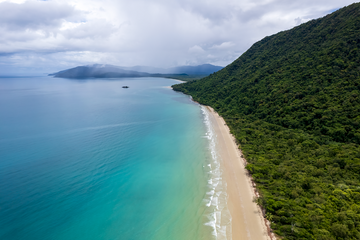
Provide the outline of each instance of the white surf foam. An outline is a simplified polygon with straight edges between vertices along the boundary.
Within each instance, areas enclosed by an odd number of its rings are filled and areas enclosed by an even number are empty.
[[[211,227],[213,236],[217,240],[231,240],[231,216],[229,211],[227,207],[227,200],[226,183],[222,176],[221,159],[216,150],[216,136],[211,124],[210,117],[208,112],[203,105],[201,108],[204,118],[204,122],[206,126],[207,132],[205,137],[209,140],[209,148],[211,155],[210,163],[207,166],[209,177],[208,184],[209,190],[206,194],[206,198],[207,214],[208,222],[205,223],[205,225]]]

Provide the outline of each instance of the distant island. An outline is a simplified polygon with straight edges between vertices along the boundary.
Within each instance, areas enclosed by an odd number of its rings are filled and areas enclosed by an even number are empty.
[[[95,65],[80,66],[55,73],[48,75],[60,78],[85,79],[88,78],[121,78],[144,77],[157,77],[172,78],[186,81],[198,79],[205,77],[224,68],[220,66],[215,66],[210,64],[206,64],[195,66],[182,66],[170,68],[157,68],[145,66],[123,67],[111,65],[93,64]]]

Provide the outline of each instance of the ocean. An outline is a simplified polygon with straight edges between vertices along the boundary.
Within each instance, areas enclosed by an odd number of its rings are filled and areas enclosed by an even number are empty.
[[[25,78],[0,78],[0,240],[113,240],[117,239],[136,240],[193,240],[230,239],[229,226],[230,215],[225,222],[226,204],[226,183],[222,180],[220,162],[216,153],[216,144],[206,111],[187,96],[176,92],[166,87],[178,83],[174,80],[158,78],[101,79],[73,80],[47,77],[29,77]]]

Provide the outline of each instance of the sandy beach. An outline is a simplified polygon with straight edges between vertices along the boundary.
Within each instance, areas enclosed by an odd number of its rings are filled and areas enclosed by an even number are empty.
[[[222,118],[211,108],[206,106],[205,108],[209,113],[211,123],[217,139],[216,141],[218,154],[222,160],[223,176],[227,182],[228,206],[232,219],[232,240],[243,240],[248,239],[254,240],[271,239],[268,233],[268,229],[266,225],[260,209],[253,201],[255,194],[250,178],[247,174],[245,167],[245,160],[241,157],[241,153],[236,144],[233,137],[230,133],[229,129]]]
[[[180,83],[185,83],[186,81],[175,79],[171,79],[174,80]]]
[[[186,81],[179,80],[175,79],[171,79],[180,83],[185,83]],[[172,86],[165,86],[165,88],[173,89]]]

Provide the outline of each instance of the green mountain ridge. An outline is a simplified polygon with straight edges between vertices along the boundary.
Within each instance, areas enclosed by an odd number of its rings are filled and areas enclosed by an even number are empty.
[[[172,86],[174,90],[183,92],[192,96],[194,100],[202,104],[211,106],[224,117],[249,163],[247,168],[252,174],[261,196],[257,201],[266,210],[266,216],[272,223],[273,230],[284,239],[360,239],[360,91],[360,4],[356,3],[341,9],[320,19],[313,20],[289,30],[265,38],[258,42],[231,64],[218,72],[202,79]]]

